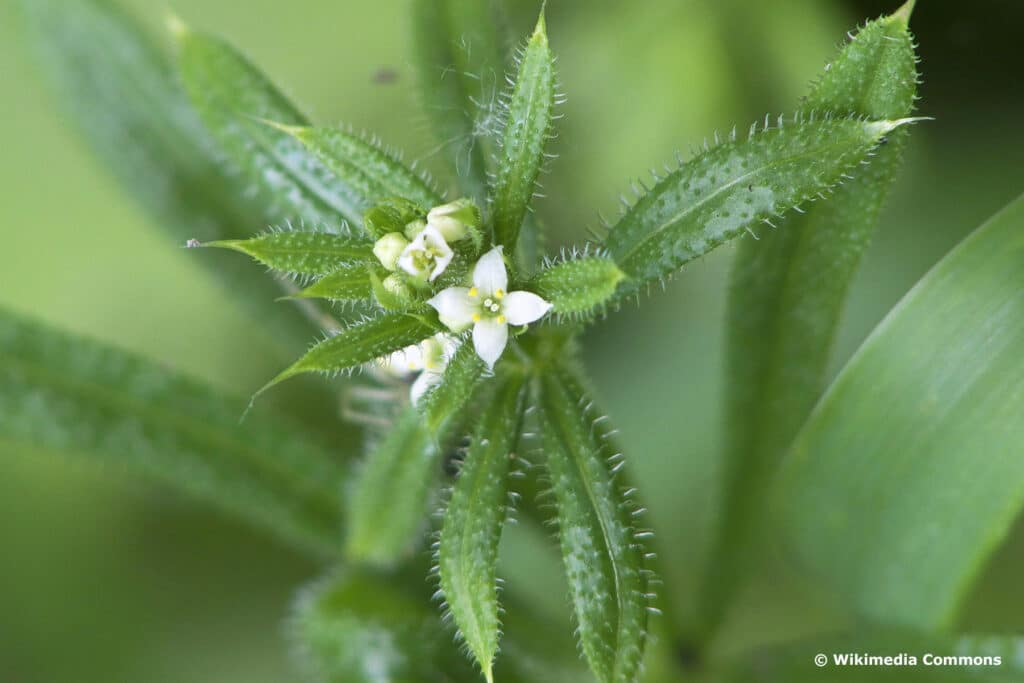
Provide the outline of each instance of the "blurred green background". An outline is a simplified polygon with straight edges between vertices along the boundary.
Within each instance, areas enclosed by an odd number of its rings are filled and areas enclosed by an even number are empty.
[[[318,576],[319,568],[256,532],[122,473],[0,447],[0,682],[219,681],[292,681],[281,626],[295,587]],[[619,192],[714,131],[746,126],[766,112],[790,111],[848,29],[899,4],[832,0],[549,0],[548,26],[568,101],[541,214],[561,240],[580,239],[601,215],[615,217]],[[13,3],[0,3],[0,56],[5,94],[0,100],[0,304],[135,351],[247,395],[283,363],[259,321],[247,317],[178,244],[171,243],[95,163],[32,64]],[[1024,95],[1017,33],[1024,20],[1024,4],[992,0],[970,4],[920,0],[912,22],[924,61],[921,112],[937,119],[914,129],[907,163],[856,283],[837,349],[836,369],[898,298],[960,238],[1024,189]],[[586,355],[604,404],[619,427],[672,571],[667,578],[683,610],[690,606],[712,519],[720,425],[722,316],[729,247],[688,268],[666,290],[592,328]],[[429,165],[437,158],[411,82],[406,0],[347,1],[176,0],[172,7],[191,24],[225,35],[255,59],[321,123],[344,122],[370,130]],[[729,625],[728,648],[776,639],[834,618],[810,604],[801,585],[779,588],[768,574],[743,599]],[[966,625],[976,630],[1024,630],[1024,530],[1018,529],[979,582],[964,614]],[[510,584],[544,602],[564,591],[537,541],[523,530],[510,532],[504,557]],[[523,35],[531,26],[537,2],[509,2],[511,28]],[[168,5],[161,0],[131,0],[142,16],[158,24]],[[380,69],[395,70],[395,82],[379,83]],[[235,353],[240,338],[251,352]]]

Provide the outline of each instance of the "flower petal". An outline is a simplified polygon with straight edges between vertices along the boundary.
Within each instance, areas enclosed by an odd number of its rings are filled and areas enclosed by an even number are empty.
[[[483,296],[489,296],[500,290],[507,290],[507,273],[502,255],[502,246],[497,246],[482,256],[478,261],[473,272],[473,283]]]
[[[442,323],[454,332],[461,332],[468,328],[473,322],[473,315],[477,310],[469,296],[469,288],[461,287],[448,287],[426,302],[431,306],[436,309]]]
[[[503,312],[510,325],[525,325],[533,322],[541,318],[552,308],[552,304],[533,293],[522,291],[508,293],[503,302]]]
[[[422,372],[411,385],[410,390],[410,399],[414,405],[418,405],[419,401],[427,391],[441,382],[443,373],[438,371],[428,369]]]
[[[506,324],[499,323],[491,319],[485,319],[475,324],[473,331],[473,340],[475,349],[480,358],[485,361],[489,369],[493,369],[493,365],[502,355],[508,339],[508,329]]]

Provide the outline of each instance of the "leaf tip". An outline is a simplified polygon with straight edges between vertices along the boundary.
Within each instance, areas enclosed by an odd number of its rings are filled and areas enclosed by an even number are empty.
[[[296,138],[302,140],[307,129],[307,127],[290,125],[264,118],[253,117],[259,122],[270,127]]]
[[[907,0],[904,4],[891,15],[891,18],[902,22],[906,25],[908,25],[917,0]]]
[[[532,38],[539,40],[545,43],[547,42],[546,25],[546,16],[545,18],[547,0],[543,0]]]

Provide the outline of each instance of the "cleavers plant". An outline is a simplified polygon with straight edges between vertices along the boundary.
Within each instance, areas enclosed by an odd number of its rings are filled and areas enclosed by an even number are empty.
[[[340,382],[347,412],[368,450],[354,469],[332,457],[319,442],[340,432],[310,435],[258,406],[240,426],[216,397],[184,381],[157,387],[139,378],[156,370],[97,347],[68,366],[82,381],[49,384],[28,341],[40,335],[33,323],[3,318],[0,339],[23,351],[0,392],[36,390],[61,406],[58,417],[106,424],[116,439],[84,433],[78,445],[92,451],[112,443],[136,453],[143,469],[226,507],[339,564],[334,574],[302,593],[290,631],[312,679],[322,681],[587,680],[563,648],[563,635],[534,619],[501,584],[498,558],[503,527],[512,513],[556,525],[580,653],[600,683],[629,683],[643,676],[650,615],[674,606],[658,601],[653,533],[641,525],[643,509],[606,415],[596,407],[577,350],[584,329],[725,242],[742,236],[731,292],[729,413],[731,441],[723,487],[726,504],[701,605],[691,623],[673,612],[665,629],[687,647],[706,648],[742,583],[772,490],[766,485],[797,438],[785,483],[809,481],[804,489],[784,489],[781,518],[795,518],[795,546],[841,584],[864,590],[855,578],[815,557],[802,536],[826,533],[805,523],[790,501],[813,497],[814,479],[799,469],[809,441],[831,442],[815,422],[796,438],[824,390],[826,362],[845,294],[899,163],[916,96],[916,60],[908,25],[913,3],[862,28],[840,52],[800,107],[731,132],[653,179],[594,242],[545,257],[532,205],[561,98],[543,12],[510,66],[487,1],[415,0],[419,65],[430,114],[446,147],[447,177],[440,185],[370,136],[313,125],[253,64],[224,42],[172,19],[173,62],[136,24],[103,0],[83,0],[70,9],[55,0],[26,0],[26,12],[40,29],[49,66],[68,88],[99,149],[112,158],[120,130],[141,131],[132,167],[117,167],[127,184],[151,183],[143,199],[171,221],[187,246],[241,251],[278,275],[283,295],[325,335],[256,394],[301,374],[354,375]],[[265,276],[227,260],[208,261],[258,310],[269,297]],[[413,589],[429,574],[468,658],[454,655],[437,615]],[[131,400],[95,388],[106,365],[116,365],[124,384],[142,386]],[[36,439],[34,412],[0,414],[4,434]],[[783,651],[778,667],[726,666],[742,680],[774,680],[790,671]],[[422,560],[431,506],[443,499],[430,568]],[[139,434],[122,418],[139,404],[163,406],[175,420],[138,410]],[[294,339],[300,316],[276,313],[271,322]],[[488,106],[486,94],[508,72],[508,87],[496,105]],[[504,623],[530,621],[517,639],[502,639]],[[48,433],[37,439],[58,450],[70,436]],[[843,377],[836,392],[857,392],[856,378]],[[46,344],[68,350],[76,344],[55,336]],[[190,419],[224,436],[212,439]],[[537,505],[538,491],[554,506]]]

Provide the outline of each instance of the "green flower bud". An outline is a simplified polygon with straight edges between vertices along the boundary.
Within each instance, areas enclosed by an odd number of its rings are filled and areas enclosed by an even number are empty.
[[[410,240],[415,240],[418,235],[427,227],[427,223],[422,220],[415,220],[407,224],[404,229],[405,236]]]
[[[423,218],[424,210],[416,204],[407,200],[399,198],[392,198],[384,200],[376,206],[366,211],[364,215],[364,222],[367,232],[378,238],[393,232],[401,232],[409,222]]]
[[[398,259],[409,243],[407,239],[400,233],[396,232],[392,232],[385,235],[376,241],[373,248],[373,252],[383,266],[389,271],[395,271],[397,268]]]
[[[476,229],[481,223],[481,213],[471,199],[463,198],[450,203],[438,206],[430,210],[427,216],[427,223],[436,228],[449,243],[463,239],[470,235],[470,231]]]

